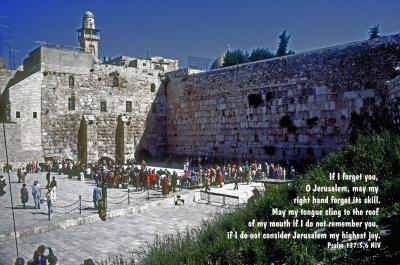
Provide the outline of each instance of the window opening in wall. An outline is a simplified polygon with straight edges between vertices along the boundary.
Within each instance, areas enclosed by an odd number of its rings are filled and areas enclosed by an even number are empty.
[[[75,110],[75,99],[74,97],[70,97],[69,99],[68,97],[68,110],[71,111]]]
[[[100,107],[101,107],[100,111],[102,112],[106,112],[107,110],[107,105],[106,101],[102,101]]]
[[[126,101],[126,112],[132,112],[132,101]]]
[[[37,112],[33,112],[33,118],[36,119],[37,117]]]
[[[118,87],[119,83],[118,77],[114,76],[113,79],[113,87]]]
[[[17,111],[16,114],[16,118],[20,118],[20,111]]]
[[[256,108],[257,107],[261,105],[262,103],[262,99],[261,95],[257,94],[251,94],[249,95],[248,96],[248,101],[249,105]]]
[[[151,87],[150,85],[151,89],[151,92],[155,92],[155,89],[156,87],[154,83],[151,83]]]
[[[72,87],[70,88],[74,87],[74,77],[73,76],[69,76],[69,87]]]

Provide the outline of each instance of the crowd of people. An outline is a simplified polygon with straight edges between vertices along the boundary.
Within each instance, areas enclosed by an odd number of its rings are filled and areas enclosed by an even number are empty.
[[[227,162],[219,164],[197,159],[186,159],[183,166],[183,173],[178,174],[177,170],[159,169],[148,167],[144,159],[140,165],[118,165],[109,160],[104,160],[95,165],[88,165],[70,160],[55,161],[51,166],[54,170],[58,170],[59,173],[67,174],[71,178],[76,176],[81,180],[89,179],[94,180],[96,184],[105,185],[109,188],[127,188],[128,184],[133,186],[138,190],[160,189],[166,196],[169,192],[192,187],[208,187],[213,185],[222,187],[227,182],[231,183],[248,182],[263,178],[273,178],[280,179],[293,178],[296,173],[293,165],[288,161],[283,163],[266,162],[262,163],[243,161],[245,162]]]
[[[99,202],[106,192],[105,188],[126,188],[130,185],[136,188],[136,191],[153,190],[161,190],[163,196],[167,196],[171,192],[179,191],[183,189],[204,187],[207,192],[210,186],[216,186],[221,187],[227,183],[235,183],[234,189],[238,189],[238,183],[244,182],[248,183],[255,180],[263,178],[270,178],[283,179],[295,177],[296,173],[293,165],[288,161],[283,163],[267,162],[260,163],[244,161],[218,163],[198,158],[196,159],[186,159],[183,164],[183,171],[179,170],[157,169],[149,167],[144,159],[140,165],[133,163],[129,165],[118,165],[109,160],[104,159],[97,164],[86,164],[67,159],[55,161],[41,166],[38,162],[29,163],[25,167],[17,169],[18,182],[23,184],[20,190],[20,198],[24,209],[29,200],[29,191],[25,182],[27,173],[38,173],[46,169],[47,171],[46,175],[47,185],[42,189],[38,181],[34,181],[31,187],[31,192],[34,203],[36,209],[40,209],[42,190],[46,190],[45,198],[50,209],[56,199],[56,192],[57,182],[53,176],[51,180],[51,170],[60,174],[68,175],[68,178],[78,177],[80,181],[89,180],[96,182],[96,187],[93,193],[93,201],[96,209]]]

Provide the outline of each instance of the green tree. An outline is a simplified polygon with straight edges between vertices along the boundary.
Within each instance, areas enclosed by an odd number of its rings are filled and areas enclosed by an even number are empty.
[[[258,47],[260,48],[253,49],[248,59],[249,59],[250,62],[252,62],[260,60],[269,59],[275,57],[275,55],[270,51],[266,48],[262,48]]]
[[[373,39],[378,38],[380,37],[379,32],[380,34],[379,24],[377,24],[370,28],[369,35],[369,39]]]
[[[279,36],[279,43],[278,48],[276,52],[276,56],[278,57],[287,55],[292,54],[294,54],[294,51],[291,50],[287,51],[289,42],[289,40],[291,36],[287,34],[286,30],[284,30]]]
[[[248,62],[248,56],[249,58],[248,52],[240,50],[241,49],[237,49],[233,51],[228,50],[225,55],[224,58],[223,68],[224,67],[226,67],[240,64]]]

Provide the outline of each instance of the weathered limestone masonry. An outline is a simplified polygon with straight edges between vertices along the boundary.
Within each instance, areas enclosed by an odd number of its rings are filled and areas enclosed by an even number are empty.
[[[15,85],[11,92],[8,86],[21,76],[21,72],[13,71],[2,69],[0,72],[0,83],[2,94],[0,99],[1,107],[1,111],[0,120],[5,120],[8,113],[12,115],[13,121],[5,124],[9,161],[11,165],[15,165],[22,161],[40,161],[42,157],[40,131],[40,119],[32,118],[33,112],[40,113],[40,90],[37,83],[41,81],[41,76],[36,75],[32,75]],[[1,128],[0,142],[0,161],[1,165],[6,161],[4,141],[3,128]],[[10,104],[10,98],[13,98],[13,104]],[[11,107],[8,112],[6,106]],[[18,111],[18,119],[16,116]]]
[[[169,154],[191,156],[204,155],[210,157],[245,159],[297,159],[318,158],[345,145],[348,141],[350,132],[350,119],[353,111],[359,114],[371,112],[373,108],[379,107],[380,101],[377,97],[379,89],[387,89],[384,82],[395,77],[396,73],[395,68],[400,63],[400,38],[398,34],[382,38],[354,43],[278,58],[189,75],[180,75],[180,72],[171,73],[167,89],[167,149]],[[393,97],[399,98],[396,92]]]
[[[162,71],[158,70],[98,64],[90,53],[78,51],[39,47],[24,61],[24,70],[16,80],[6,89],[9,96],[8,100],[11,104],[9,126],[17,139],[10,140],[10,144],[27,153],[29,158],[16,153],[13,161],[19,165],[32,161],[43,162],[46,157],[59,158],[68,158],[88,162],[96,162],[102,157],[108,157],[119,162],[124,161],[136,152],[145,150],[154,156],[165,155],[166,127],[165,89],[162,84]],[[0,162],[5,161],[1,156]]]
[[[87,136],[87,143],[82,141],[79,147],[89,146],[87,152],[92,153],[92,158],[89,162],[97,161],[94,156],[97,152],[99,158],[104,157],[116,158],[116,153],[120,154],[119,160],[124,160],[124,154],[132,155],[139,144],[151,153],[155,155],[162,151],[165,141],[165,137],[159,138],[159,133],[165,132],[165,111],[156,108],[160,103],[154,101],[161,83],[157,72],[148,72],[143,70],[107,65],[94,65],[85,72],[73,73],[67,70],[54,72],[50,71],[44,72],[45,76],[42,85],[43,96],[42,107],[42,138],[44,154],[50,156],[54,155],[74,159],[87,160],[84,156],[79,157],[78,140],[78,132],[85,134],[84,128],[80,128],[83,115],[92,115],[93,120],[88,122],[86,128],[91,127],[97,134],[95,139]],[[158,123],[147,122],[149,124],[157,124],[158,128],[147,128],[154,133],[149,133],[145,141],[142,137],[148,116],[152,108],[152,118],[158,118]],[[118,121],[125,118],[125,130],[130,132],[117,135]],[[69,110],[68,99],[74,99],[75,104],[75,110]],[[127,100],[132,103],[132,110],[127,113],[126,104]],[[121,150],[126,147],[124,151],[116,150],[116,140],[120,143]],[[69,87],[69,80],[72,76],[74,80],[74,87]],[[151,84],[155,84],[156,89],[151,93]],[[118,80],[118,84],[113,84],[114,77]],[[105,106],[103,112],[101,108],[102,101]],[[158,117],[156,111],[160,112]]]

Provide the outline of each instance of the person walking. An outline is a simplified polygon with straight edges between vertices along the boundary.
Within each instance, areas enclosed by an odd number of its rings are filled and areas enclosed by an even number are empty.
[[[21,202],[23,205],[24,210],[26,207],[26,205],[24,205],[28,202],[29,198],[29,195],[27,187],[26,189],[26,184],[23,184],[23,186],[20,191]]]
[[[99,202],[102,198],[102,189],[101,189],[99,184],[94,188],[93,192],[93,196],[94,208],[97,209],[99,204]]]
[[[32,187],[32,194],[35,204],[35,209],[40,209],[40,203],[41,189],[39,184],[38,181],[34,181],[34,183]]]

